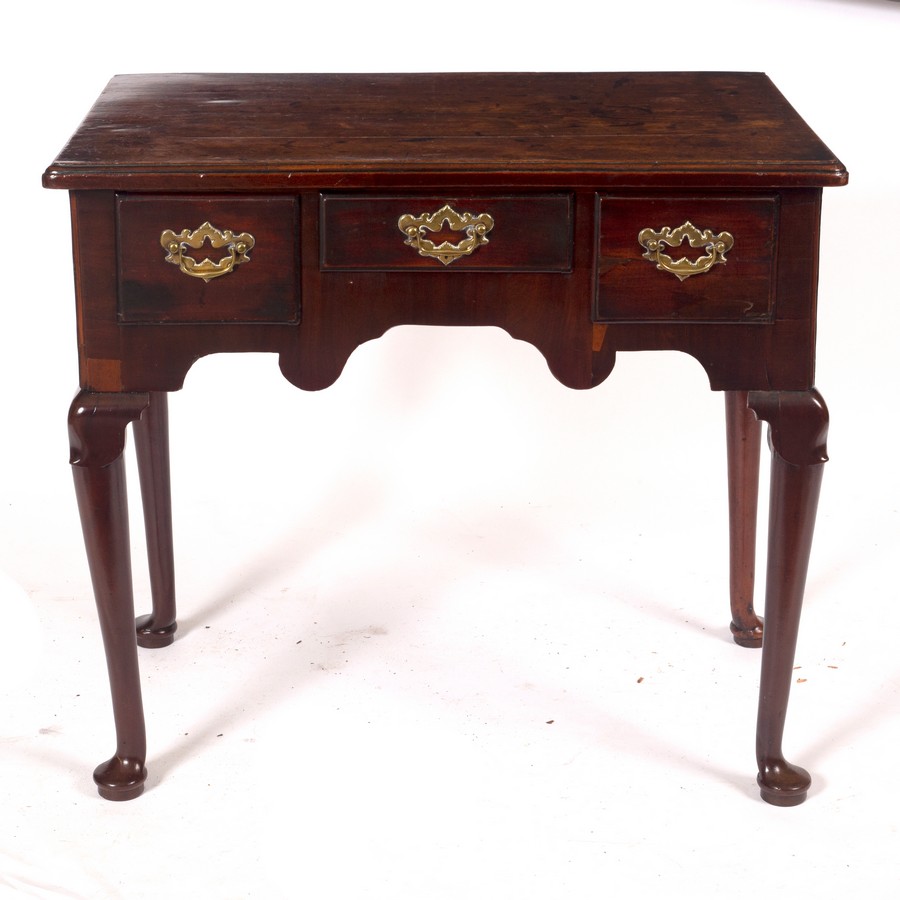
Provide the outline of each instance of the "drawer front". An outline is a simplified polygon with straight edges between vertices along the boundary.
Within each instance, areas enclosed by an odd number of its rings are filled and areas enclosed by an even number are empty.
[[[323,270],[521,271],[570,272],[572,264],[572,198],[568,193],[515,196],[447,196],[426,195],[392,196],[322,194],[320,204],[320,265]]]
[[[291,323],[299,319],[299,228],[298,205],[296,197],[165,196],[124,194],[117,196],[118,264],[118,315],[121,322],[200,323]]]
[[[594,317],[596,321],[658,321],[727,322],[770,321],[773,315],[775,260],[778,204],[777,197],[611,197],[599,198],[599,246]]]

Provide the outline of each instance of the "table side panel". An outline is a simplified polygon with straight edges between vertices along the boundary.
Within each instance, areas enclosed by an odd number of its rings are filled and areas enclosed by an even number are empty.
[[[72,224],[80,385],[85,388],[107,391],[123,390],[124,384],[122,372],[123,360],[127,355],[122,343],[122,334],[116,313],[118,305],[116,219],[115,214],[115,194],[111,191],[73,191],[70,195]]]

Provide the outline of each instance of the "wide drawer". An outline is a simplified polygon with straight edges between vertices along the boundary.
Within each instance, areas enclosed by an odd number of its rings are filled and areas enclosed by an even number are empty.
[[[299,229],[298,202],[294,196],[252,197],[226,196],[171,196],[123,194],[117,196],[118,262],[118,315],[121,322],[223,323],[283,323],[299,320]]]
[[[499,196],[472,195],[468,196],[411,195],[395,196],[322,194],[320,204],[320,263],[322,270],[387,270],[569,272],[572,264],[572,199],[570,194]]]
[[[686,196],[634,197],[604,196],[599,199],[599,244],[594,317],[596,321],[767,321],[772,319],[778,210],[777,196],[734,197]]]

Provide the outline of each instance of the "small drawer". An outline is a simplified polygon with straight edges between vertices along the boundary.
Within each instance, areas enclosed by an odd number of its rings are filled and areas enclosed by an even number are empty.
[[[326,270],[377,270],[570,272],[572,263],[572,199],[570,194],[550,194],[510,196],[448,196],[424,195],[392,196],[323,194],[320,201],[321,269]]]
[[[764,322],[771,320],[773,312],[775,257],[778,204],[776,196],[746,197],[603,197],[599,199],[599,248],[594,317],[596,321]]]
[[[121,322],[149,323],[289,323],[299,321],[299,222],[297,198],[290,196],[256,197],[216,196],[170,196],[123,194],[117,196],[118,262],[118,315]]]

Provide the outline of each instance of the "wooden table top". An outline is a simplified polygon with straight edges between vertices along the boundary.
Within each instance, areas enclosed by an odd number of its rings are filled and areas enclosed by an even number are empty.
[[[465,177],[469,183],[516,183],[588,182],[603,186],[809,187],[845,184],[847,171],[763,73],[463,73],[459,74],[241,74],[122,75],[114,77],[44,177],[44,186],[71,189],[150,190],[175,187],[202,191],[380,185],[390,173],[412,174],[433,183]]]

